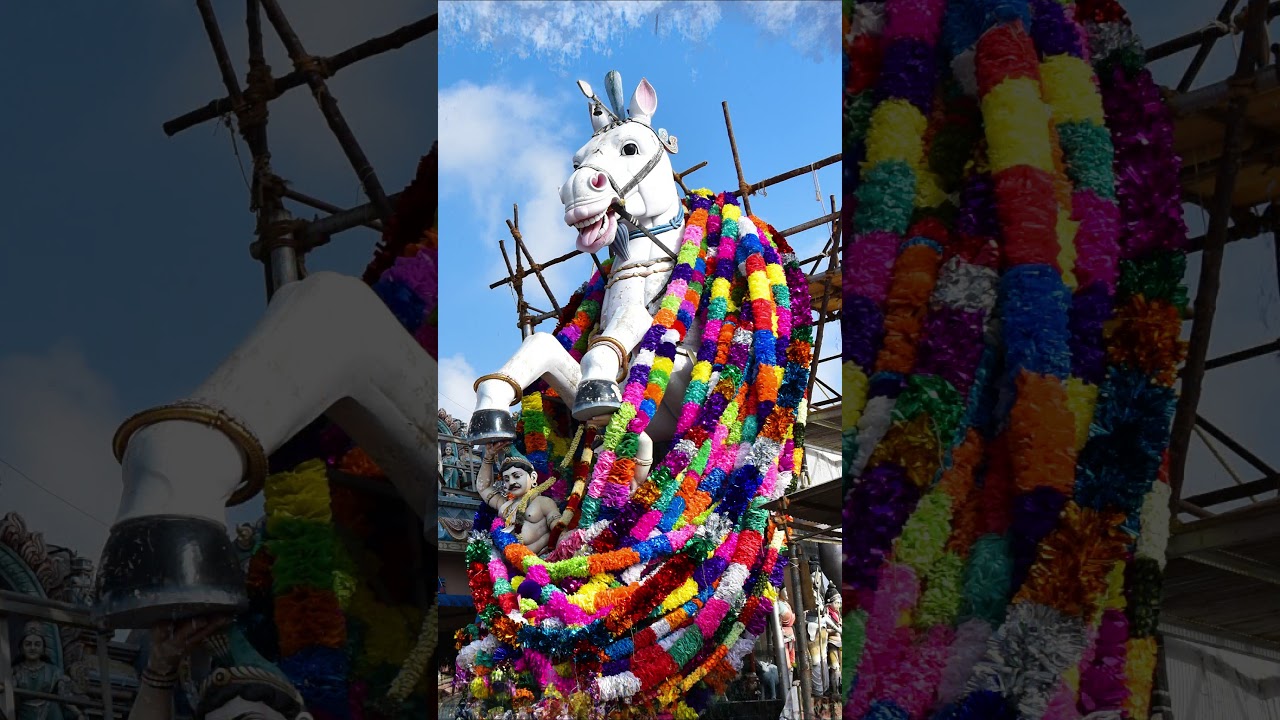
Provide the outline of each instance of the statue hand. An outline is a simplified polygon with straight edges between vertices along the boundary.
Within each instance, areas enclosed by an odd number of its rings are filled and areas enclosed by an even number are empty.
[[[506,452],[513,444],[509,441],[504,441],[490,444],[486,450],[483,459],[486,464],[491,463]]]
[[[160,623],[151,629],[151,649],[148,663],[154,671],[167,673],[174,670],[181,659],[192,651],[207,638],[224,629],[231,624],[233,618],[229,616],[215,616],[190,618],[175,622]]]

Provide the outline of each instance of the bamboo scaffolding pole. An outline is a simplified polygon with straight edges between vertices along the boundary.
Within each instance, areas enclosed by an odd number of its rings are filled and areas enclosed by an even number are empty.
[[[1195,56],[1189,64],[1178,84],[1179,91],[1184,92],[1190,88],[1203,65],[1207,60],[1216,42],[1217,37],[1203,38]],[[1226,0],[1216,19],[1219,24],[1224,24],[1230,21],[1235,8],[1239,4],[1239,0]]]
[[[817,272],[817,269],[823,259],[825,260],[830,249],[831,239],[829,239],[827,244],[823,247],[822,251],[817,254],[798,262],[802,266],[813,263],[806,275],[811,275]],[[839,219],[837,214],[837,220]]]
[[[524,297],[522,280],[512,284],[515,292],[517,301],[517,327],[521,330],[522,340],[527,339],[532,333],[533,327],[528,318],[528,305]],[[515,253],[515,268],[520,277],[523,278],[523,259],[517,247]],[[503,253],[505,259],[506,251],[504,246]]]
[[[739,183],[738,193],[748,216],[752,214],[749,197],[751,193],[750,186],[746,181],[733,130],[727,101],[722,101],[722,108],[733,160]]]
[[[790,574],[792,579],[796,637],[796,655],[800,687],[801,713],[802,720],[811,720],[814,716],[811,670],[807,639],[807,612],[812,608],[811,584],[808,580],[808,567],[807,558],[803,555],[800,543],[790,544],[791,560]]]
[[[1209,227],[1203,252],[1193,323],[1186,361],[1182,375],[1182,386],[1172,432],[1170,454],[1174,461],[1170,470],[1171,501],[1180,499],[1186,472],[1186,458],[1201,394],[1207,354],[1220,284],[1220,277],[1235,182],[1239,172],[1242,137],[1248,100],[1248,86],[1243,82],[1251,77],[1257,65],[1258,44],[1249,42],[1244,44],[1233,78],[1235,91],[1229,103],[1220,174],[1216,182]],[[1247,8],[1248,26],[1260,25],[1265,21],[1266,0],[1250,0]]]
[[[539,265],[544,269],[554,266],[571,259],[582,254],[582,251],[576,249]],[[518,276],[513,273],[508,275],[508,277],[490,284],[488,288],[495,289],[506,284],[510,284],[517,280],[527,276],[533,274],[532,269],[527,271],[522,271]]]
[[[809,384],[806,396],[812,399],[815,384],[818,380],[818,371],[820,360],[819,348],[821,348],[827,323],[822,320],[827,314],[831,297],[831,292],[824,292],[822,304],[815,341],[813,347],[813,361],[811,362]],[[834,239],[839,236],[839,222],[835,221],[833,225],[831,237],[828,243],[830,249],[827,273],[834,273],[838,262],[838,245]],[[833,214],[837,217],[835,197],[833,193],[830,197],[830,204],[833,210]]]
[[[505,221],[514,240],[518,253],[522,253],[528,261],[530,267],[546,294],[554,310],[557,314],[561,313],[561,308],[554,295],[542,271],[542,266],[536,262],[525,244],[518,226],[518,205],[513,205],[514,222],[510,220]]]
[[[1194,429],[1197,435],[1210,451],[1221,466],[1228,474],[1237,486],[1243,486],[1244,482],[1229,462],[1201,427],[1198,426]],[[1256,503],[1258,499],[1250,493],[1249,498],[1251,502]]]
[[[1207,360],[1205,364],[1205,369],[1210,370],[1273,354],[1280,353],[1280,339],[1268,343]]]
[[[1264,158],[1280,151],[1280,138],[1272,128],[1246,121],[1245,128],[1248,132],[1249,144],[1243,152],[1246,157]],[[1208,153],[1209,143],[1192,146],[1200,161],[1183,167],[1179,172],[1179,180],[1184,186],[1201,182],[1215,177],[1217,168],[1212,161],[1218,159],[1211,155],[1207,157],[1199,156],[1200,152]],[[1211,107],[1198,111],[1197,115],[1225,124],[1226,118],[1222,114]]]
[[[840,217],[840,212],[836,211],[819,217],[779,232],[783,237],[789,237],[830,222],[838,221]]]
[[[1280,229],[1280,204],[1273,203],[1260,215],[1246,215],[1242,217],[1238,217],[1236,222],[1228,231],[1225,243],[1231,243],[1254,238],[1269,232],[1273,233]],[[1188,246],[1188,254],[1203,251],[1207,235],[1203,235],[1190,240]]]
[[[240,132],[250,150],[254,167],[254,189],[250,207],[255,210],[266,204],[258,194],[264,173],[269,173],[269,153],[265,126],[266,120],[265,102],[260,106],[247,104],[245,95],[241,89],[210,0],[195,0],[219,69],[223,84],[240,113]],[[250,29],[251,65],[254,50],[261,54],[262,47],[260,32],[255,40],[253,31],[257,0],[248,0],[248,24]],[[251,73],[251,87],[256,76]],[[252,91],[250,95],[257,99]]]
[[[1232,438],[1228,434],[1197,414],[1195,418],[1195,424],[1200,427],[1217,440],[1256,469],[1269,476],[1277,476],[1277,470]]]
[[[437,30],[437,14],[404,26],[388,34],[368,40],[339,53],[318,60],[331,76],[346,67],[362,60],[399,48],[424,37]],[[163,130],[168,137],[195,126],[234,112],[237,106],[235,100],[229,96],[212,101],[205,105],[164,123]],[[296,70],[272,81],[266,100],[274,100],[287,91],[308,84],[303,72]]]
[[[684,182],[684,178],[690,174],[704,167],[708,164],[707,161],[703,161],[682,172],[673,173],[676,181],[679,185],[686,196],[688,196],[691,192]]]
[[[1180,500],[1178,504],[1178,509],[1201,519],[1205,519],[1214,516],[1214,513],[1207,510],[1186,500]]]
[[[815,381],[817,385],[819,385],[838,398],[840,396],[840,392],[824,381],[819,378],[815,374],[811,376],[811,380]]]
[[[253,183],[251,189],[251,210],[256,211],[266,204],[263,196],[264,182],[270,172],[270,153],[267,126],[269,115],[268,97],[272,81],[270,67],[266,64],[262,30],[260,0],[246,0],[246,28],[248,37],[249,57],[243,108],[238,115],[239,128],[251,150],[254,161]]]
[[[331,213],[323,217],[319,217],[307,222],[306,234],[321,244],[331,235],[357,227],[364,227],[381,233],[384,227],[376,217],[376,209],[368,203],[346,209],[339,208],[317,200],[314,205],[310,203],[304,203]],[[397,193],[388,198],[394,205],[399,201],[401,194]],[[293,194],[286,193],[285,197],[296,200]],[[316,207],[321,204],[327,207]]]
[[[815,163],[794,169],[747,186],[747,193],[753,194],[760,190],[793,178],[802,176],[836,163],[840,162],[843,153],[837,153]]]
[[[1240,486],[1230,486],[1184,499],[1189,503],[1206,508],[1242,499],[1253,493],[1275,492],[1280,493],[1280,476],[1273,475],[1248,482]]]
[[[269,301],[280,281],[299,274],[296,256],[291,252],[278,254],[274,247],[263,252],[263,241],[267,239],[268,229],[274,222],[287,223],[290,218],[280,203],[279,190],[284,184],[275,179],[271,173],[266,143],[266,126],[267,114],[265,103],[250,106],[246,104],[210,0],[195,0],[217,63],[222,81],[239,114],[240,124],[239,131],[251,151],[253,170],[253,181],[250,192],[250,209],[256,213],[255,233],[258,238],[251,246],[251,254],[262,262],[265,292]],[[279,261],[294,266],[286,270],[274,267]],[[254,14],[251,0],[247,22],[252,23]],[[256,40],[250,37],[251,46],[257,45],[260,51],[260,37]],[[250,76],[254,79],[261,80],[260,76]]]
[[[393,210],[377,176],[338,107],[337,102],[327,88],[324,77],[332,71],[324,70],[318,59],[308,54],[282,10],[277,0],[260,0],[262,7],[293,62],[296,70],[302,73],[330,129],[334,134],[358,177],[370,201],[377,209],[379,218],[385,223],[390,221]]]
[[[313,209],[328,213],[327,219],[340,214],[367,215],[368,219],[357,222],[355,226],[362,226],[379,232],[383,230],[382,223],[376,217],[376,210],[372,205],[367,203],[356,207],[345,209],[301,192],[285,187],[280,193],[283,198],[292,200]],[[388,197],[393,204],[399,199],[399,193]]]

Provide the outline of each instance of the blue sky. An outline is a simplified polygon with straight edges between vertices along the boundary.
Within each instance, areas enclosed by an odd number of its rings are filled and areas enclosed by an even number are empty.
[[[161,130],[162,122],[225,94],[194,3],[141,0],[125,3],[6,3],[0,13],[0,89],[5,97],[0,129],[0,341],[0,459],[85,511],[74,510],[0,462],[0,514],[16,509],[52,543],[73,547],[95,560],[119,499],[119,469],[110,452],[110,438],[121,420],[139,409],[175,400],[191,390],[231,351],[260,316],[265,300],[261,266],[247,255],[253,228],[245,186],[228,131],[211,122],[169,139]],[[329,82],[340,106],[390,193],[402,189],[435,139],[436,40],[430,38],[346,69]],[[361,203],[358,184],[305,88],[272,104],[271,146],[277,170],[301,191],[345,207]],[[434,1],[386,0],[364,4],[357,14],[345,0],[280,0],[299,36],[313,54],[330,54],[432,13]],[[357,274],[364,269],[377,237],[369,230],[344,233],[310,257],[309,267]],[[245,73],[244,3],[214,3],[240,77]],[[291,66],[268,26],[268,61],[279,75]]]
[[[679,137],[679,152],[671,161],[678,172],[705,160],[710,164],[687,179],[688,186],[725,190],[738,187],[720,103],[728,101],[742,163],[750,183],[835,154],[840,150],[839,4],[834,2],[698,3],[526,3],[506,5],[464,2],[441,4],[440,108],[441,162],[441,406],[465,421],[473,408],[472,382],[478,375],[495,370],[520,346],[513,292],[487,287],[506,274],[497,244],[500,237],[514,250],[504,222],[518,202],[522,231],[536,260],[545,261],[572,250],[575,233],[563,223],[557,191],[571,171],[571,154],[591,136],[586,104],[573,81],[584,78],[602,94],[606,71],[619,70],[627,98],[643,76],[656,87],[659,105],[653,123]],[[753,211],[781,230],[829,212],[828,195],[840,196],[838,165],[816,172],[823,203],[816,201],[814,179],[808,175],[768,189],[768,197],[752,197]],[[548,273],[557,301],[564,302],[593,269],[589,258],[580,256]],[[821,227],[795,236],[794,245],[803,258],[819,253],[830,231]],[[551,309],[535,278],[526,279],[526,299],[537,308]],[[838,325],[832,323],[823,342],[828,354],[839,347]],[[834,362],[825,380],[839,383]],[[553,330],[550,320],[539,329]]]

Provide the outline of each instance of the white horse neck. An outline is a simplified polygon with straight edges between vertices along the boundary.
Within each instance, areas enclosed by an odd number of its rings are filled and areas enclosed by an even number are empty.
[[[650,307],[654,301],[660,298],[665,289],[676,264],[671,255],[679,252],[684,226],[683,207],[663,217],[641,219],[641,226],[650,231],[657,242],[642,233],[631,231],[632,237],[628,243],[626,260],[618,262],[611,269],[601,310],[605,322],[621,307],[631,305]],[[675,228],[669,225],[674,218]],[[624,222],[623,227],[631,230]]]
[[[675,208],[658,216],[639,218],[639,225],[649,232],[658,242],[656,243],[647,235],[625,222],[620,222],[620,227],[631,236],[627,244],[627,260],[615,263],[615,271],[641,264],[650,264],[663,259],[670,261],[669,265],[674,268],[673,255],[679,252],[685,221],[683,205],[677,200]]]

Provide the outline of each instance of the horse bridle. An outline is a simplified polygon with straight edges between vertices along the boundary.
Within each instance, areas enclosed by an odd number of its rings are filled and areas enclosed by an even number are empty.
[[[594,170],[604,175],[617,195],[620,202],[625,205],[627,195],[636,188],[659,163],[664,153],[670,151],[660,135],[651,126],[631,119],[618,122],[614,122],[598,130],[593,136],[613,129],[627,123],[635,122],[649,129],[659,141],[659,149],[633,177],[624,185],[620,187],[610,172],[598,166],[585,162],[578,165],[575,169],[586,168]]]
[[[620,226],[615,241],[609,244],[609,254],[619,262],[624,261],[628,258],[627,242],[640,234],[648,236],[674,261],[676,256],[670,249],[657,240],[653,233],[640,226],[636,220],[625,213],[626,196],[636,188],[661,160],[664,152],[674,152],[659,133],[646,123],[639,123],[654,133],[659,143],[659,149],[633,177],[624,185],[620,187],[609,171],[596,165],[584,162],[575,166],[575,171],[582,168],[594,170],[604,175],[617,195],[617,203],[622,206],[620,210],[622,216],[637,227],[638,233],[627,232]],[[593,137],[621,126],[629,122],[639,122],[633,119],[621,120],[614,116],[616,120],[594,132]],[[676,217],[661,229],[677,228],[677,223],[684,215],[678,208]]]

